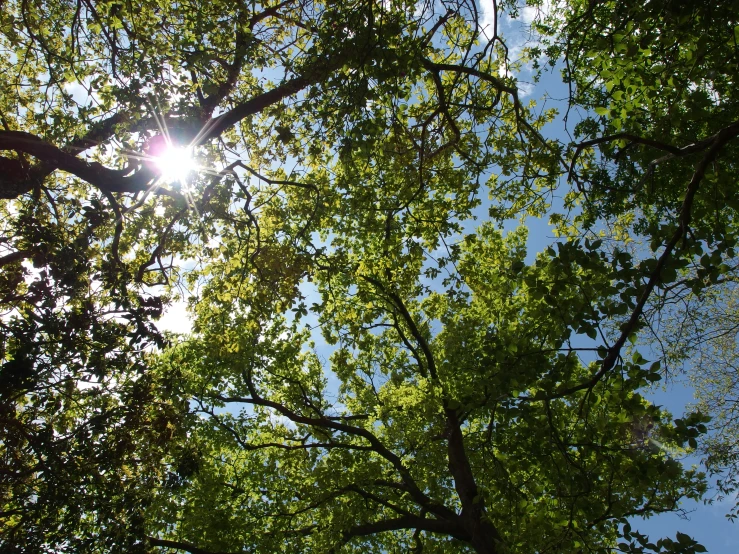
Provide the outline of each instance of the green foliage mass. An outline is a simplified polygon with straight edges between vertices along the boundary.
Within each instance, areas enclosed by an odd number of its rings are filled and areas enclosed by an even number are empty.
[[[698,411],[676,419],[643,397],[674,360],[689,357],[696,344],[686,342],[657,360],[647,346],[673,332],[656,324],[674,308],[709,296],[725,306],[735,272],[739,106],[737,100],[739,8],[661,0],[638,4],[610,1],[502,2],[378,0],[257,2],[6,0],[0,22],[0,220],[0,549],[4,552],[189,552],[193,554],[265,552],[705,552],[686,534],[652,540],[630,528],[629,518],[680,510],[681,499],[700,499],[707,489],[704,473],[684,466],[679,457],[697,449],[709,418]],[[177,182],[162,175],[153,145],[189,146],[197,168]],[[552,83],[561,73],[570,95],[555,108],[527,100],[520,78]],[[163,313],[176,302],[189,303],[191,331],[177,335],[157,328]],[[531,254],[527,218],[548,217],[557,239]]]

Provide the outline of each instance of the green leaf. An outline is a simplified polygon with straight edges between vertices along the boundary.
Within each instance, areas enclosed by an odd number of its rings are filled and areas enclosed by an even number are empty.
[[[416,547],[411,513],[437,518],[434,532],[418,537],[427,551],[465,552],[488,547],[456,527],[461,513],[467,529],[499,529],[510,552],[587,551],[612,548],[622,528],[624,550],[700,550],[691,539],[650,539],[632,531],[623,514],[675,509],[675,498],[699,498],[708,474],[736,467],[730,446],[738,431],[715,398],[736,398],[736,363],[738,195],[736,49],[725,11],[710,3],[561,2],[554,14],[542,9],[532,23],[538,40],[517,57],[459,7],[434,15],[407,2],[76,2],[8,2],[2,18],[0,176],[0,379],[3,474],[19,477],[4,481],[0,512],[8,515],[2,542],[25,552],[137,551],[160,544],[184,544],[194,552],[390,552]],[[707,419],[697,412],[675,421],[645,393],[665,370],[634,351],[638,336],[641,351],[663,352],[671,372],[685,371],[715,418],[705,466],[694,472],[673,459],[673,448],[696,448]],[[530,95],[523,77],[568,94],[557,100]],[[500,2],[494,15],[503,23],[522,13],[515,2]],[[507,44],[524,44],[529,26],[506,25]],[[175,178],[163,167],[176,154],[181,171]]]

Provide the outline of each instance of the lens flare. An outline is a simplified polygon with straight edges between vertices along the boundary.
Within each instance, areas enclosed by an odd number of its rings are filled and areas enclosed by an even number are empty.
[[[196,168],[192,150],[188,148],[169,145],[162,153],[155,158],[156,167],[160,170],[162,180],[166,182],[179,182],[181,186],[186,186],[188,178]]]

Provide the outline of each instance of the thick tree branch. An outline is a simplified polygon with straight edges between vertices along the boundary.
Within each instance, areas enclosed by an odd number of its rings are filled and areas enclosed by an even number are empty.
[[[518,101],[518,92],[516,88],[506,85],[499,79],[485,72],[472,67],[441,63],[437,63],[425,58],[421,61],[426,69],[433,72],[446,71],[461,73],[471,76],[490,83],[497,89],[513,96],[516,101]]]
[[[276,87],[241,103],[235,107],[205,124],[203,128],[190,142],[194,145],[198,145],[218,137],[225,131],[249,116],[261,112],[266,108],[308,87],[324,80],[333,72],[343,66],[349,56],[336,55],[328,59],[319,60],[309,67],[300,75],[284,82]]]
[[[142,168],[131,176],[126,176],[127,170],[115,170],[107,168],[96,162],[88,162],[47,142],[32,134],[20,131],[0,131],[0,150],[12,150],[25,153],[36,157],[47,165],[74,175],[100,189],[110,192],[141,192],[146,191],[151,180],[155,177],[155,173],[147,168]],[[19,194],[19,189],[7,185],[4,180],[0,180],[0,198],[16,198]],[[28,179],[26,190],[20,193],[27,192],[36,184],[41,184],[34,179]]]
[[[386,447],[374,434],[365,429],[345,424],[323,417],[318,418],[303,416],[279,403],[265,399],[259,396],[253,386],[249,382],[251,397],[228,397],[216,394],[215,398],[223,402],[252,404],[271,408],[295,423],[338,431],[350,435],[363,438],[370,444],[373,450],[392,465],[408,488],[408,492],[415,502],[428,509],[429,512],[445,518],[453,518],[457,516],[452,510],[434,502],[422,492],[400,458]]]
[[[274,6],[269,7],[258,13],[253,14],[246,22],[242,16],[246,13],[241,11],[240,22],[244,23],[245,27],[240,27],[235,39],[234,48],[236,55],[232,64],[225,64],[227,72],[225,81],[219,85],[217,91],[203,100],[202,107],[205,114],[210,117],[219,103],[231,93],[236,85],[245,61],[245,54],[244,52],[248,42],[253,35],[253,30],[256,25],[262,21],[270,17],[276,17],[280,9],[294,2],[296,0],[286,0]],[[248,29],[248,34],[244,29]]]
[[[498,531],[485,516],[484,502],[479,496],[473,473],[465,449],[464,440],[458,415],[455,409],[449,407],[448,398],[443,400],[447,426],[445,433],[448,446],[448,466],[454,479],[455,487],[463,506],[462,520],[471,542],[477,551],[483,553],[493,553],[498,551],[497,545],[503,541]],[[430,346],[423,336],[402,299],[398,294],[387,289],[379,280],[365,276],[365,279],[374,285],[389,298],[401,315],[424,354],[430,375],[434,380],[438,379],[434,358]]]
[[[8,264],[18,261],[30,258],[33,254],[33,251],[29,250],[21,250],[19,251],[13,252],[4,256],[0,257],[0,268]]]
[[[445,406],[445,413],[447,420],[447,428],[445,433],[447,440],[448,467],[454,479],[455,488],[462,504],[462,523],[469,536],[469,540],[477,552],[491,554],[498,552],[498,545],[502,543],[502,539],[496,527],[487,518],[483,500],[480,496],[464,445],[464,440],[459,419],[455,410]]]
[[[344,533],[344,543],[349,542],[352,538],[366,536],[384,532],[406,529],[419,529],[424,531],[446,535],[466,542],[470,542],[470,537],[459,524],[445,520],[426,518],[413,515],[409,515],[391,519],[379,521],[356,526],[352,528]]]
[[[582,142],[576,145],[574,154],[570,163],[568,174],[568,179],[573,180],[575,163],[584,149],[622,139],[634,143],[653,147],[659,150],[665,151],[675,156],[681,155],[682,150],[671,145],[629,133],[623,132],[596,138]]]
[[[173,549],[180,550],[194,554],[239,554],[237,553],[219,552],[202,549],[191,543],[184,541],[177,541],[157,538],[155,537],[147,537],[148,542],[152,546]]]

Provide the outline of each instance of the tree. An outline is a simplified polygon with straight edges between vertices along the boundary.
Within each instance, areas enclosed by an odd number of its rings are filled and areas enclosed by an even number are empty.
[[[2,297],[2,548],[8,551],[371,551],[580,552],[621,551],[698,552],[705,550],[684,534],[652,543],[630,528],[627,517],[679,510],[680,498],[699,498],[705,489],[703,476],[674,459],[705,429],[706,417],[696,412],[675,421],[639,393],[661,374],[635,347],[663,303],[713,286],[688,268],[705,254],[720,260],[733,257],[735,205],[737,22],[713,6],[686,8],[667,1],[626,8],[615,2],[567,2],[537,14],[531,25],[537,40],[515,58],[503,31],[507,16],[522,13],[514,3],[314,2],[97,2],[56,0],[37,5],[23,0],[2,5],[2,73],[14,76],[0,88],[3,216]],[[570,83],[569,110],[585,110],[571,143],[550,136],[559,114],[523,100],[515,76],[528,63],[538,80],[548,63]],[[549,214],[562,238],[528,259],[526,228],[503,234],[505,221]],[[162,140],[191,149],[198,169],[168,182],[154,153]],[[176,297],[189,300],[195,323],[187,337],[161,336],[155,321]],[[551,213],[554,195],[564,195],[567,214]],[[652,246],[648,254],[627,247],[635,237]],[[484,206],[490,214],[472,229]]]
[[[737,315],[736,264],[716,256],[705,255],[687,274],[692,280],[698,275],[714,274],[707,280],[711,285],[698,294],[690,293],[679,297],[658,312],[658,332],[654,336],[655,347],[662,353],[668,373],[673,380],[688,380],[695,390],[696,407],[703,413],[712,415],[707,427],[710,432],[695,440],[706,467],[716,480],[717,487],[716,500],[731,500],[737,489],[738,464],[737,439],[737,394],[739,390],[737,379]],[[735,501],[727,515],[732,521],[736,518],[738,506]]]
[[[704,138],[713,131],[730,136],[737,120],[734,84],[739,66],[737,16],[719,16],[715,6],[683,6],[673,2],[650,2],[647,6],[611,8],[610,4],[583,4],[566,23],[575,29],[564,36],[573,37],[550,46],[564,53],[577,92],[571,106],[587,106],[608,119],[609,136],[599,136],[599,128],[587,119],[580,124],[583,133],[590,136],[589,146],[617,143],[614,147],[601,149],[602,163],[594,174],[601,184],[584,192],[595,210],[585,209],[585,214],[619,213],[624,199],[639,211],[623,211],[621,226],[649,241],[650,250],[663,256],[675,244],[675,269],[668,268],[672,282],[645,302],[645,343],[649,341],[675,379],[684,371],[696,391],[698,409],[713,417],[710,434],[691,440],[692,447],[698,445],[710,472],[720,475],[719,494],[733,494],[736,490],[737,460],[734,400],[738,392],[736,384],[735,247],[735,168],[729,156]],[[694,171],[696,157],[703,156],[697,167],[706,167],[705,174],[694,172],[690,187],[710,189],[685,196],[672,184]],[[693,142],[688,149],[675,150],[665,138]],[[689,163],[658,168],[678,157]],[[735,13],[737,4],[728,4],[724,13]],[[668,25],[670,33],[660,31]],[[665,156],[654,155],[660,149]]]

